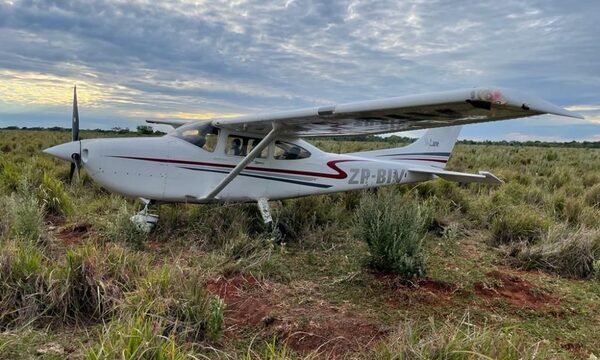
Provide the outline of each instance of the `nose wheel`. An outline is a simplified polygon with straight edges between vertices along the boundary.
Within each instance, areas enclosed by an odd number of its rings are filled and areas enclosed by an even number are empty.
[[[146,199],[141,198],[142,203],[144,203],[144,208],[136,214],[131,217],[130,219],[139,230],[145,233],[149,233],[153,230],[157,223],[159,218],[158,214],[151,213],[149,207],[154,204],[154,201]]]

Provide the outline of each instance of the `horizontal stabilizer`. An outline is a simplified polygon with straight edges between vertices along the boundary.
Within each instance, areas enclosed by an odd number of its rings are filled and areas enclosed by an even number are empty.
[[[463,183],[470,183],[474,182],[479,183],[484,183],[496,185],[500,185],[504,182],[490,172],[484,171],[479,171],[478,174],[464,173],[439,169],[431,168],[409,168],[408,171],[413,173],[424,174],[429,174],[434,175],[449,181],[453,181]]]
[[[190,122],[192,120],[188,120],[168,119],[157,119],[155,120],[151,119],[147,119],[146,121],[147,123],[156,124],[160,124],[173,126],[175,128],[186,124]]]

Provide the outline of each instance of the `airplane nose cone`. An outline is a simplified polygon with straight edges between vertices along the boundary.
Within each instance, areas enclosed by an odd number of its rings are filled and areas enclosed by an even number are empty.
[[[71,162],[72,160],[72,154],[76,153],[79,154],[81,145],[80,146],[80,141],[75,141],[71,142],[65,143],[58,145],[43,150],[44,153],[48,154],[63,160]]]

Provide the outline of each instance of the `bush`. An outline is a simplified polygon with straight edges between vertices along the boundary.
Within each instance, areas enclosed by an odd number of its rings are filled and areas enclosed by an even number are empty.
[[[600,260],[600,232],[582,229],[572,232],[562,227],[557,227],[552,229],[542,243],[532,246],[517,246],[509,250],[509,261],[512,265],[529,270],[541,270],[556,273],[562,276],[580,278],[588,278],[594,275],[595,272],[594,263]]]
[[[491,228],[493,236],[492,241],[492,245],[498,246],[499,245],[523,242],[530,244],[538,242],[546,233],[549,225],[548,221],[527,207],[515,206],[502,209],[492,221]]]
[[[299,240],[305,234],[327,226],[331,224],[335,224],[349,220],[339,212],[345,211],[337,201],[337,195],[321,195],[285,200],[281,208],[275,210],[275,220],[283,224],[284,236],[291,240]]]
[[[36,198],[32,197],[26,197],[24,198],[14,195],[7,199],[5,204],[8,208],[8,224],[9,234],[20,239],[37,242],[42,240],[45,234],[44,221],[44,213]]]
[[[362,200],[356,216],[356,231],[361,238],[367,242],[370,252],[370,265],[377,270],[390,271],[395,272],[406,278],[419,277],[425,275],[425,255],[423,247],[423,240],[426,230],[432,222],[431,212],[428,207],[419,205],[406,197],[380,196],[376,197],[365,195]]]

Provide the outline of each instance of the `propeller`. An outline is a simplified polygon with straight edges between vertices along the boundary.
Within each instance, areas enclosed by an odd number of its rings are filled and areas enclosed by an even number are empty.
[[[73,109],[72,114],[72,141],[79,141],[79,117],[77,99],[76,85],[74,88]],[[76,153],[71,154],[71,159],[72,159],[69,178],[72,183],[75,172],[76,171],[79,178],[79,173],[81,166],[81,158],[80,151]]]

